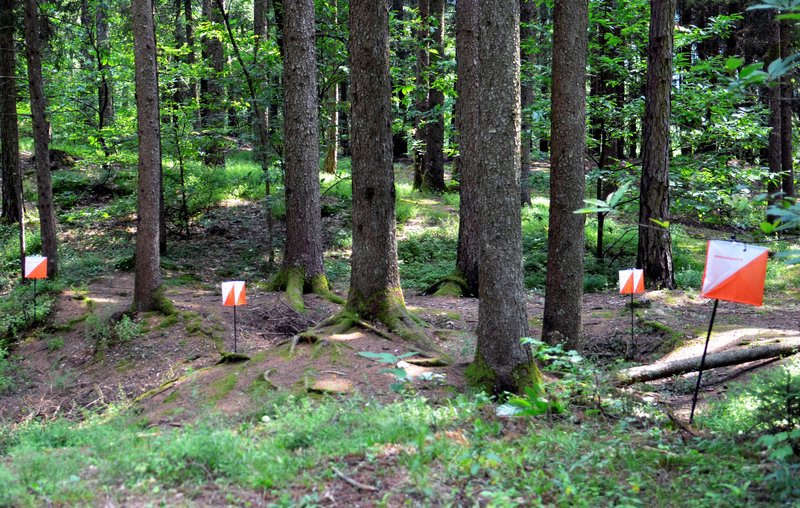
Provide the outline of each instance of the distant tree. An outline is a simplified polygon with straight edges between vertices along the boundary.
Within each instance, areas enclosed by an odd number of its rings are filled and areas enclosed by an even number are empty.
[[[520,163],[519,0],[498,0],[491,2],[480,2],[479,23],[479,78],[481,94],[479,117],[481,129],[479,149],[478,177],[479,187],[478,196],[480,239],[480,289],[478,335],[475,358],[466,372],[472,383],[486,387],[494,393],[521,392],[524,388],[541,383],[541,376],[529,349],[519,341],[529,333],[523,277],[519,168]]]
[[[221,83],[221,79],[224,68],[224,51],[221,39],[213,34],[207,34],[202,39],[202,56],[207,65],[207,76],[202,79],[200,85],[201,119],[206,138],[206,144],[204,158],[204,163],[211,166],[221,166],[225,164],[225,155],[222,140],[226,117],[224,107],[224,88]],[[220,29],[222,21],[221,10],[215,0],[202,0],[202,13],[214,29]]]
[[[48,258],[48,277],[55,278],[58,274],[58,257],[56,223],[53,201],[49,152],[49,126],[46,116],[46,107],[43,87],[42,66],[39,33],[38,0],[25,0],[25,35],[27,64],[36,166],[37,184],[37,206],[39,214],[42,254]]]
[[[274,283],[275,289],[285,289],[290,303],[297,311],[304,311],[302,293],[311,291],[325,295],[331,295],[323,267],[323,250],[320,201],[318,119],[314,8],[314,0],[294,0],[285,4],[284,21],[285,55],[284,76],[285,103],[284,108],[286,233],[283,266]]]
[[[586,138],[585,131],[586,61],[588,38],[588,0],[564,0],[555,3],[553,18],[553,45],[551,119],[551,166],[548,238],[548,254],[542,339],[550,343],[564,342],[567,348],[578,349],[582,338],[581,308],[585,243],[584,234],[585,215],[573,213],[583,205],[585,185],[584,169]]]
[[[14,0],[0,0],[0,148],[2,152],[2,211],[0,218],[5,223],[21,223],[22,211],[21,180],[19,170],[19,149],[17,109],[16,55],[14,35],[15,29]]]
[[[159,96],[155,36],[153,18],[153,3],[149,0],[132,0],[131,6],[134,41],[135,75],[135,90],[137,109],[138,159],[137,224],[133,307],[135,311],[168,310],[168,304],[164,297],[160,266],[159,243],[160,194],[161,190],[160,169],[161,165]]]
[[[413,185],[413,189],[422,189],[424,176],[428,164],[427,157],[428,128],[426,119],[422,117],[430,108],[429,90],[430,68],[430,45],[428,25],[430,14],[430,0],[418,0],[418,9],[420,20],[420,26],[417,31],[416,93],[417,99],[415,106],[418,115],[416,121],[415,136]]]
[[[445,189],[444,170],[444,137],[445,133],[444,118],[445,96],[440,86],[434,86],[435,79],[431,77],[428,81],[428,110],[432,115],[427,124],[426,131],[426,163],[423,174],[422,190],[442,193]],[[431,72],[440,73],[439,61],[444,57],[445,0],[430,0],[430,19],[433,23],[431,34],[431,50],[429,54],[429,68]]]
[[[520,168],[521,182],[520,205],[531,204],[531,199],[529,182],[531,167],[532,136],[531,113],[530,109],[533,105],[534,97],[534,90],[532,80],[523,78],[528,74],[523,70],[521,74],[521,108],[522,115],[521,126],[521,164]],[[532,0],[520,0],[520,51],[521,65],[522,69],[534,67],[534,56],[532,51],[526,49],[525,42],[533,40],[535,33],[533,25],[537,12],[536,3]]]
[[[675,288],[671,246],[671,236],[668,228],[659,226],[653,220],[667,223],[670,219],[669,163],[670,153],[670,96],[672,75],[673,37],[676,4],[675,0],[651,0],[650,27],[649,35],[642,151],[642,170],[640,190],[639,232],[637,265],[644,270],[645,280],[654,288]]]
[[[793,142],[793,123],[794,103],[792,78],[788,76],[783,76],[780,83],[781,105],[781,169],[782,175],[781,189],[785,196],[794,196]],[[789,20],[781,20],[780,25],[780,58],[787,59],[792,55],[793,25]]]

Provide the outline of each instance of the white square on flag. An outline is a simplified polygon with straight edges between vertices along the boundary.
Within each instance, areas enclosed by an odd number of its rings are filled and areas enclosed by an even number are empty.
[[[237,306],[246,304],[246,300],[245,281],[229,281],[227,282],[222,282],[222,302],[224,306]]]
[[[644,293],[645,290],[644,285],[644,277],[642,269],[631,269],[627,270],[619,270],[619,284],[620,294],[637,294]]]
[[[768,252],[767,248],[733,242],[712,240],[708,242],[706,262],[701,292],[701,296],[709,298],[735,302],[758,306],[762,306],[767,264]]]

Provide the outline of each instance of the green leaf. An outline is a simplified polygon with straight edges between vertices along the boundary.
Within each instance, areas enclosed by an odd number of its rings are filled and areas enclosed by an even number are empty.
[[[631,182],[627,182],[613,193],[608,196],[607,198],[608,206],[613,209],[621,200],[627,192],[631,186]]]
[[[605,207],[590,207],[588,208],[581,208],[577,210],[573,211],[573,213],[578,214],[602,213],[607,213],[611,211],[611,208]]]
[[[765,234],[770,234],[776,231],[776,230],[780,224],[780,220],[777,220],[771,223],[766,221],[762,221],[759,226],[760,230]]]
[[[393,364],[397,362],[397,357],[390,353],[385,353],[363,352],[358,352],[357,354],[363,357],[373,359],[383,363]]]
[[[661,221],[656,219],[650,218],[649,220],[657,225],[662,227],[666,229],[668,229],[670,225],[670,221]]]
[[[732,71],[741,67],[744,63],[744,59],[739,57],[731,57],[726,60],[725,65],[725,69],[728,71]]]
[[[383,369],[379,372],[384,373],[386,373],[394,375],[398,380],[405,379],[406,379],[408,375],[406,371],[404,369],[400,368],[395,368],[397,369]]]

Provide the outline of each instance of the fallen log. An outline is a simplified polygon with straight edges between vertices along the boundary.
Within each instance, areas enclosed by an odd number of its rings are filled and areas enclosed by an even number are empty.
[[[707,354],[704,369],[710,369],[741,364],[764,359],[793,355],[800,352],[800,337],[787,337],[789,338],[776,339],[765,344],[720,352]],[[618,372],[615,377],[617,385],[629,385],[634,383],[661,379],[671,376],[700,370],[701,357],[694,357],[661,363],[646,365],[625,369]]]

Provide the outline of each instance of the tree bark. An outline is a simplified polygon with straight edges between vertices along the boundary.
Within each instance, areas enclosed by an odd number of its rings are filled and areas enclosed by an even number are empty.
[[[481,94],[479,110],[480,132],[478,176],[479,190],[478,205],[481,211],[479,219],[480,237],[480,295],[476,353],[467,373],[472,382],[499,394],[507,391],[517,393],[530,386],[538,386],[541,377],[529,348],[522,345],[520,339],[529,334],[523,281],[521,211],[519,204],[520,120],[519,0],[499,0],[479,3],[479,78]]]
[[[372,0],[350,0],[350,62],[351,78],[350,93],[352,129],[351,136],[352,162],[352,218],[353,240],[351,261],[352,271],[347,308],[368,320],[382,320],[386,314],[404,308],[404,300],[399,279],[397,255],[395,219],[395,191],[392,161],[389,53],[388,9],[386,3]]]
[[[427,120],[422,119],[422,115],[430,109],[429,102],[429,83],[430,63],[428,23],[430,12],[430,0],[418,0],[418,6],[420,21],[420,27],[417,33],[417,42],[416,93],[418,98],[415,107],[417,114],[415,140],[413,184],[413,189],[422,189],[424,176],[428,164],[427,159],[427,151],[428,133]]]
[[[533,85],[529,74],[532,70],[534,62],[534,56],[531,52],[524,49],[525,41],[534,39],[535,33],[532,25],[536,14],[536,3],[532,0],[520,0],[520,33],[521,47],[520,51],[521,65],[521,148],[520,180],[521,184],[520,201],[522,206],[531,204],[530,186],[529,185],[531,166],[532,137],[531,114],[530,109],[533,105],[534,97]]]
[[[39,33],[38,0],[25,0],[25,36],[28,73],[37,180],[37,206],[39,213],[40,228],[42,247],[42,254],[48,258],[48,277],[55,278],[58,274],[58,260],[56,222],[53,201],[49,154],[49,127],[47,119],[43,82]]]
[[[585,215],[573,213],[583,205],[585,186],[584,172],[586,96],[586,61],[588,38],[588,0],[565,1],[555,3],[554,15],[553,62],[551,116],[551,166],[548,241],[548,254],[542,339],[550,343],[564,342],[567,348],[580,350],[582,338],[581,303],[583,292],[583,274],[585,243],[584,234]]]
[[[19,163],[19,143],[17,109],[16,57],[14,35],[14,0],[0,0],[0,148],[2,155],[0,162],[2,166],[2,211],[0,217],[4,223],[21,223],[23,205],[21,191],[21,179]]]
[[[675,288],[671,247],[671,236],[668,228],[659,226],[650,220],[670,221],[669,163],[670,153],[670,97],[672,74],[673,29],[676,5],[675,0],[651,0],[650,29],[648,47],[648,61],[646,78],[645,111],[643,126],[642,171],[640,190],[639,232],[637,265],[644,270],[645,280],[651,288]]]
[[[444,24],[445,0],[430,0],[430,18],[435,23],[431,36],[432,48],[435,52],[429,52],[428,105],[428,111],[435,113],[428,123],[426,130],[427,137],[425,158],[426,164],[423,176],[422,190],[439,193],[445,191],[444,170],[444,112],[445,96],[442,90],[431,86],[435,80],[435,73],[439,72],[439,62],[444,54]]]
[[[479,256],[480,252],[479,217],[477,198],[477,175],[480,151],[479,146],[480,123],[479,116],[480,97],[479,68],[479,0],[459,0],[456,5],[456,34],[457,96],[455,110],[456,131],[458,136],[459,152],[457,161],[460,175],[460,208],[456,267],[457,271],[464,279],[472,296],[479,296]]]
[[[319,176],[317,92],[314,9],[314,0],[296,0],[285,4],[284,30],[285,44],[284,80],[285,98],[284,112],[285,158],[286,240],[283,268],[288,272],[294,272],[302,276],[302,286],[299,291],[310,290],[320,278],[324,279]]]
[[[160,268],[159,245],[159,216],[161,183],[160,178],[160,127],[159,94],[157,74],[156,47],[153,18],[153,7],[150,0],[132,0],[132,22],[134,38],[135,78],[135,91],[137,108],[138,160],[138,180],[137,203],[138,209],[135,266],[134,295],[133,308],[138,311],[163,310],[165,306]]]
[[[782,176],[781,189],[785,196],[794,196],[793,144],[792,142],[793,132],[792,122],[793,118],[793,85],[789,76],[784,76],[781,80],[780,88],[781,102],[781,166]],[[792,53],[791,44],[793,27],[787,19],[780,22],[781,58],[785,59],[790,57]]]
[[[800,349],[800,337],[779,339],[773,343],[745,348],[707,354],[704,365],[704,369],[718,368],[771,358],[782,357],[797,354]],[[634,383],[655,380],[700,370],[701,357],[694,357],[667,362],[635,367],[619,371],[616,375],[616,382],[621,385],[629,385]]]
[[[201,114],[201,120],[206,139],[205,143],[204,164],[212,166],[223,166],[225,162],[225,154],[222,140],[226,117],[223,98],[224,90],[220,82],[221,75],[224,69],[224,53],[222,43],[218,38],[205,36],[203,40],[202,58],[208,63],[207,71],[210,75],[202,79],[200,84]],[[220,26],[222,19],[220,8],[213,0],[202,0],[202,6],[203,14],[211,25]]]

